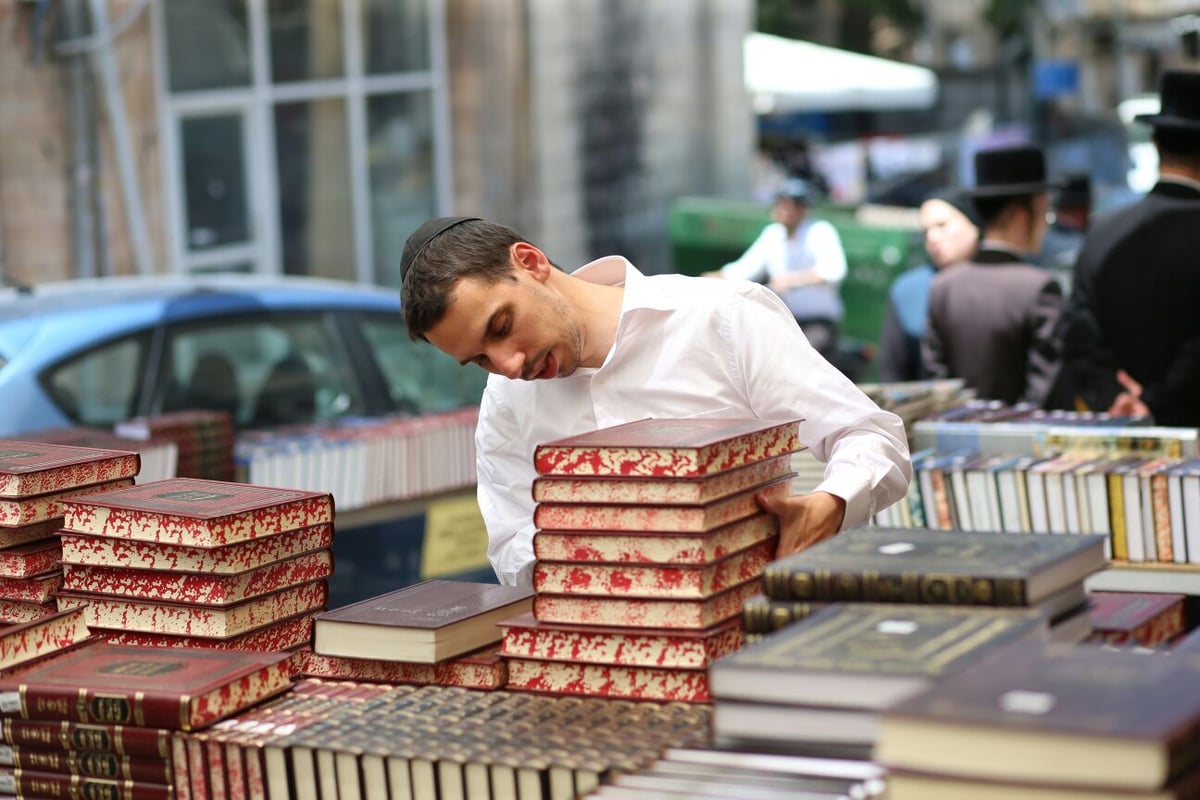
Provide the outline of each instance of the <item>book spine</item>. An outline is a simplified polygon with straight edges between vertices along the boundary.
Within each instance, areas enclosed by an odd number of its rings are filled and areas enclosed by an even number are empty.
[[[89,689],[82,687],[32,686],[23,684],[13,691],[0,692],[0,714],[18,714],[25,720],[63,721],[93,724],[175,729],[187,726],[187,708],[181,711],[180,697],[131,692]]]
[[[86,798],[90,800],[174,800],[171,786],[128,781],[110,780],[73,775],[65,775],[15,769],[0,771],[0,793],[22,797],[66,798]]]
[[[0,475],[0,496],[15,497],[53,493],[136,476],[140,467],[140,456],[133,452],[89,462],[19,474]]]
[[[913,572],[888,574],[843,572],[819,569],[803,573],[774,561],[764,570],[765,594],[775,600],[837,602],[910,603],[915,604],[1020,607],[1028,605],[1025,582],[1022,578],[997,578],[977,576],[945,575]]]
[[[1108,494],[1112,535],[1112,553],[1115,560],[1126,561],[1129,557],[1126,534],[1123,483],[1121,474],[1113,473],[1108,475]]]
[[[172,779],[169,759],[122,756],[110,753],[100,753],[34,749],[26,747],[10,747],[5,750],[0,748],[0,765],[31,771],[164,785],[170,784]]]
[[[782,601],[769,599],[765,594],[751,599],[744,604],[742,613],[743,629],[746,634],[767,634],[787,627],[793,623],[806,618],[819,609],[827,607],[827,603]]]
[[[107,754],[155,759],[169,758],[171,731],[167,729],[55,722],[30,721],[7,718],[0,723],[0,736],[8,745],[41,749],[60,749],[65,751]]]

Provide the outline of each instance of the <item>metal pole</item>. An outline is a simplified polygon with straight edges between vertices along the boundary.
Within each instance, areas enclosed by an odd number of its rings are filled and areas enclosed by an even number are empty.
[[[83,54],[69,56],[68,77],[68,90],[71,160],[69,181],[73,236],[72,245],[72,261],[76,278],[90,278],[96,275],[94,224],[91,203],[91,185],[96,177],[93,173],[88,135],[95,124],[89,112],[87,64]],[[83,7],[80,0],[67,0],[62,5],[63,36],[68,40],[78,39],[87,33]]]
[[[105,103],[111,130],[130,242],[137,273],[148,274],[153,272],[150,243],[130,135],[115,62],[113,42],[109,39],[109,24],[105,0],[89,0],[95,39],[101,43],[94,51],[95,64],[103,87]]]

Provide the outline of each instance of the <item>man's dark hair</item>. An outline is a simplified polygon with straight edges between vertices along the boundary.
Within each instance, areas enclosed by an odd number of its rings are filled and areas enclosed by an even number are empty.
[[[410,338],[423,340],[427,332],[442,319],[449,305],[452,293],[459,280],[466,277],[477,278],[490,285],[516,278],[510,259],[510,249],[513,244],[526,240],[509,227],[481,220],[470,220],[445,230],[427,243],[406,271],[401,290],[402,309]]]
[[[996,222],[1003,212],[1010,207],[1021,207],[1026,209],[1031,216],[1033,212],[1033,194],[1023,194],[1021,195],[991,196],[974,197],[974,202],[984,229]]]

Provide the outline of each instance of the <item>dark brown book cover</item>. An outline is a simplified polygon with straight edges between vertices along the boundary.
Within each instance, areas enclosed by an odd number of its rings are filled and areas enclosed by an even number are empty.
[[[155,784],[167,785],[171,784],[170,759],[123,756],[110,753],[83,752],[62,750],[37,749],[21,746],[17,746],[0,753],[0,766],[11,767],[32,771]]]
[[[653,476],[698,477],[717,473],[800,449],[797,420],[719,419],[644,419],[540,444],[535,448],[534,461],[537,472],[542,475]]]
[[[66,504],[65,527],[77,532],[199,547],[215,547],[277,533],[330,522],[333,516],[333,497],[325,493],[186,478],[172,478],[126,488],[74,498]]]
[[[854,528],[768,565],[764,572],[765,594],[773,599],[788,600],[885,602],[995,606],[1030,606],[1106,567],[1103,535],[1046,536],[920,529]]]
[[[533,592],[532,588],[450,580],[429,580],[322,613],[315,618],[314,651],[324,655],[431,663],[475,650],[499,641],[501,633],[496,622],[531,611]]]
[[[5,718],[0,721],[0,740],[14,747],[41,749],[57,748],[65,751],[160,759],[169,758],[171,730],[137,726],[105,725],[65,722],[31,721],[9,718]]]
[[[0,680],[0,714],[28,719],[55,720],[189,730],[201,728],[287,689],[290,683],[284,654],[187,648],[146,648],[99,643]]]
[[[88,776],[35,771],[0,767],[0,791],[17,797],[84,798],[91,800],[174,800],[174,794],[171,786],[165,783],[157,784],[107,779]]]
[[[1200,659],[1092,647],[1034,644],[1019,646],[940,681],[929,690],[902,703],[885,715],[876,760],[888,767],[1014,781],[1146,790],[1160,789],[1200,760]]]
[[[57,492],[123,478],[131,478],[137,475],[140,465],[140,454],[124,451],[88,448],[27,441],[0,440],[0,497],[21,497]]]

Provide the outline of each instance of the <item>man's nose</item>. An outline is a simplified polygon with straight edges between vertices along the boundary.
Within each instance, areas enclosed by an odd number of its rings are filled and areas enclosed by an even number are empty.
[[[525,360],[523,353],[516,350],[512,350],[505,352],[497,352],[492,355],[492,362],[495,366],[497,372],[505,377],[515,380],[522,378]]]

